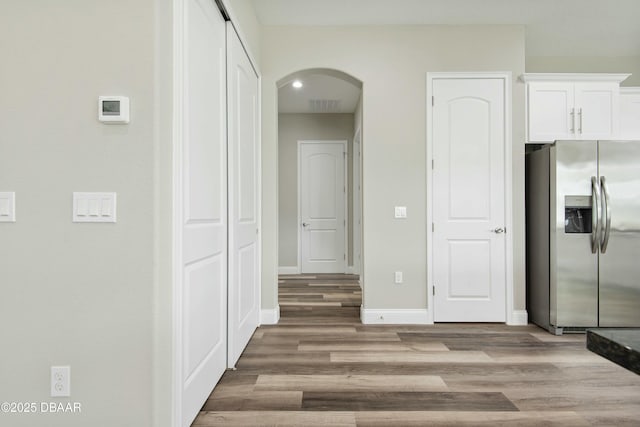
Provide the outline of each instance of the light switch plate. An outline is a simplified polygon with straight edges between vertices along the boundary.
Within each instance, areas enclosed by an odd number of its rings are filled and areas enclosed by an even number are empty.
[[[15,192],[0,192],[0,222],[16,222],[15,207]]]
[[[400,284],[403,283],[403,272],[401,271],[396,271],[394,276],[394,281],[396,284]]]
[[[395,206],[395,218],[406,218],[407,216],[407,208],[404,206]]]
[[[116,223],[116,193],[73,192],[73,222],[91,222]]]

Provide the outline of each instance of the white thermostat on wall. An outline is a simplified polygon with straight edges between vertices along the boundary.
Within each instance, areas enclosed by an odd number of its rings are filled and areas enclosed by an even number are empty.
[[[99,121],[109,124],[122,124],[129,123],[129,98],[124,96],[99,96],[98,105],[98,117]]]

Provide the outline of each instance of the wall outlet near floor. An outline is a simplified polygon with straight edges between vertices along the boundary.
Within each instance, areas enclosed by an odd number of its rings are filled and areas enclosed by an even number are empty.
[[[395,282],[396,284],[400,284],[403,283],[403,272],[401,271],[396,271],[395,274]]]
[[[70,366],[51,366],[51,397],[70,397]]]

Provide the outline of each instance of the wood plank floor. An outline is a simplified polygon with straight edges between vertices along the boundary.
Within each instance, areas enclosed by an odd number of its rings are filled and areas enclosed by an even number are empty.
[[[356,276],[319,275],[315,276],[281,276],[279,289],[282,318],[279,325],[259,327],[238,362],[236,371],[227,371],[203,407],[193,426],[555,426],[640,426],[640,377],[586,350],[584,335],[554,336],[535,326],[510,327],[498,324],[439,324],[431,326],[405,325],[398,326],[362,325],[359,320],[360,290]]]

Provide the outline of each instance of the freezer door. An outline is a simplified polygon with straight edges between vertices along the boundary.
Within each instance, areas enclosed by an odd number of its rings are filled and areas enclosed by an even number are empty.
[[[640,141],[599,141],[599,169],[602,194],[603,229],[600,241],[600,269],[599,273],[600,291],[599,299],[600,327],[640,327]]]
[[[550,247],[550,323],[557,328],[574,327],[593,327],[598,325],[598,265],[597,248],[592,252],[592,242],[595,232],[592,224],[597,223],[597,214],[595,198],[592,190],[593,182],[597,182],[597,141],[557,141],[551,151],[551,162],[550,185],[552,194],[550,198],[550,226],[551,230]]]

